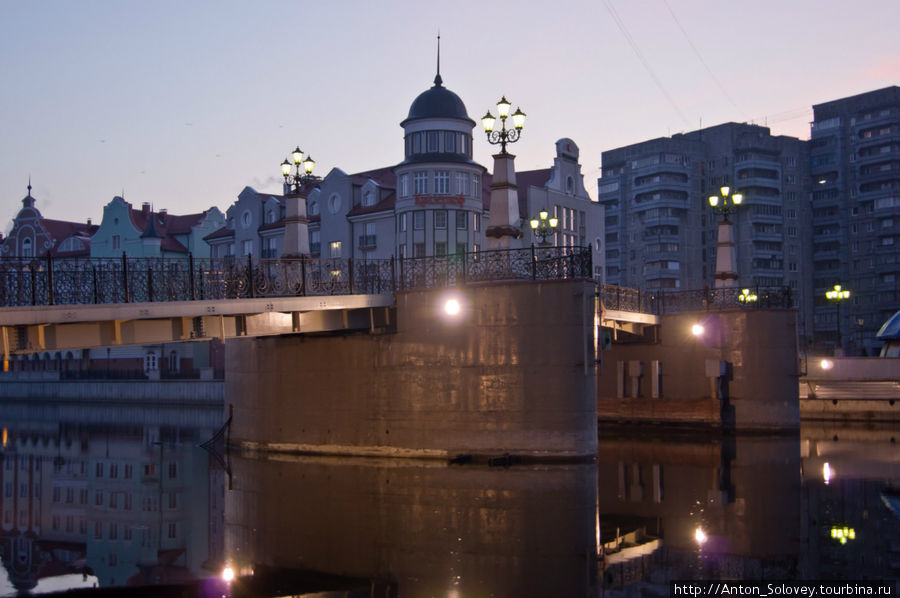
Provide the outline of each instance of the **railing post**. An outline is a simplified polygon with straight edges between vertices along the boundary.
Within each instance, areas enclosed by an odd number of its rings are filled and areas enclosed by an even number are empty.
[[[391,286],[391,292],[396,292],[397,288],[396,283],[395,258],[393,254],[390,259]]]
[[[537,261],[536,250],[533,242],[531,245],[532,269],[532,279],[536,281],[537,267]]]
[[[92,273],[93,295],[93,303],[95,304],[99,303],[98,298],[98,290],[97,279],[96,266],[92,264],[91,267]]]
[[[48,253],[46,257],[47,261],[47,269],[48,291],[48,305],[54,305],[54,295],[53,272],[53,264],[51,255]]]
[[[127,259],[126,254],[123,250],[122,255],[122,286],[124,294],[124,302],[129,302],[128,278],[128,274]]]
[[[306,258],[302,257],[300,258],[301,268],[301,286],[300,290],[301,296],[306,296],[307,287],[306,274]]]
[[[188,262],[189,266],[189,282],[190,290],[189,292],[190,300],[195,300],[195,295],[194,266],[194,262],[192,253],[189,253],[189,258]]]
[[[468,253],[464,251],[462,254],[462,281],[463,285],[467,284],[467,277]]]
[[[152,265],[148,261],[147,270],[147,280],[148,298],[149,302],[153,302],[153,286]]]
[[[255,298],[253,277],[252,270],[252,253],[248,253],[247,258],[247,275],[249,294],[249,298]]]
[[[33,306],[37,304],[36,301],[36,269],[33,264],[30,269],[31,277],[31,286],[32,304]]]
[[[400,259],[400,289],[398,290],[403,290],[405,287],[405,283],[404,262],[404,258],[401,254]]]
[[[354,275],[353,260],[352,256],[348,259],[349,281],[349,293],[352,295],[354,292]]]

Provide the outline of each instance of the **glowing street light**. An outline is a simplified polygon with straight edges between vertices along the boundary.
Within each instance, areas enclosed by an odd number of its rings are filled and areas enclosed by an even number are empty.
[[[723,218],[723,222],[728,222],[728,214],[735,211],[737,206],[741,204],[743,199],[743,195],[739,193],[732,194],[729,186],[722,186],[720,189],[721,197],[713,195],[708,198],[710,205],[716,213],[722,214]]]
[[[482,120],[483,126],[489,143],[501,145],[501,154],[507,154],[506,148],[506,144],[516,142],[519,138],[524,125],[525,118],[525,114],[519,107],[512,115],[514,128],[510,129],[506,129],[506,119],[510,116],[509,111],[511,105],[504,96],[497,104],[498,113],[501,120],[501,131],[494,130],[494,126],[496,119],[488,110]]]
[[[836,307],[837,325],[837,339],[835,347],[836,351],[841,351],[842,343],[842,337],[840,311],[840,307],[841,303],[850,297],[850,291],[846,289],[843,289],[841,285],[836,284],[833,288],[825,293],[826,299],[835,303]]]
[[[752,293],[750,289],[744,288],[738,298],[741,302],[749,305],[754,304],[758,301],[758,294]]]
[[[695,337],[699,337],[703,335],[705,331],[704,326],[699,323],[694,323],[691,328],[691,332]]]
[[[708,536],[701,527],[697,527],[695,531],[694,537],[696,542],[701,546],[708,540]]]
[[[282,174],[284,178],[285,184],[290,185],[292,193],[297,193],[303,184],[317,179],[312,173],[315,163],[309,154],[304,155],[298,145],[291,154],[293,165],[286,158],[281,164]],[[300,173],[302,168],[303,174]]]
[[[559,224],[558,217],[549,217],[549,212],[545,209],[541,209],[538,214],[538,218],[532,218],[529,222],[531,228],[535,239],[540,244],[545,244],[552,235],[554,235]]]

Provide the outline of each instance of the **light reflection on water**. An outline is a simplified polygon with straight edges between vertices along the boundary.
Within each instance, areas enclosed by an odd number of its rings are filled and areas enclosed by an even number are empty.
[[[38,412],[31,420],[19,413],[5,420],[6,439],[0,464],[0,551],[8,583],[0,587],[3,596],[53,581],[95,575],[101,586],[188,581],[217,575],[227,562],[240,573],[287,569],[330,574],[388,588],[399,596],[586,596],[640,593],[668,595],[667,582],[676,579],[896,579],[900,570],[900,521],[890,507],[899,508],[900,460],[896,443],[900,427],[805,425],[799,436],[718,437],[602,428],[597,463],[575,465],[518,465],[508,469],[405,460],[389,460],[229,456],[231,480],[211,455],[199,447],[217,428],[193,413],[180,426],[168,415],[162,425],[150,411],[140,424],[81,423],[74,416],[61,423]]]

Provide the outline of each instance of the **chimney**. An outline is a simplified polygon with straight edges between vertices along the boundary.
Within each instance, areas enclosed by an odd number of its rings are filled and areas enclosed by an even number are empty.
[[[150,210],[150,203],[145,201],[142,205],[142,214],[146,216],[149,214]]]
[[[161,222],[165,223],[167,218],[167,209],[160,209],[158,212],[160,219]]]
[[[87,225],[88,227],[92,226],[92,222],[91,218],[88,218],[87,221]]]

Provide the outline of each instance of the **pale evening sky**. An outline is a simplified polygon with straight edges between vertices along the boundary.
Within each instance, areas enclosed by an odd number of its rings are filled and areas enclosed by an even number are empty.
[[[435,35],[441,32],[441,73],[446,87],[459,94],[476,123],[475,159],[490,169],[493,146],[485,142],[479,119],[503,94],[528,114],[524,135],[513,147],[519,170],[550,167],[556,138],[570,137],[579,143],[586,186],[594,197],[603,150],[727,121],[768,123],[774,133],[808,138],[812,105],[900,83],[899,1],[891,0],[835,1],[628,0],[491,2],[461,1],[322,2],[221,0],[212,1],[0,0],[0,230],[8,231],[31,176],[38,207],[46,218],[100,221],[103,206],[119,193],[137,207],[144,201],[181,215],[216,205],[224,211],[245,185],[280,194],[280,163],[297,144],[317,161],[316,174],[323,175],[336,166],[350,173],[395,164],[402,160],[402,130],[399,126],[415,96],[430,87],[435,73]]]

